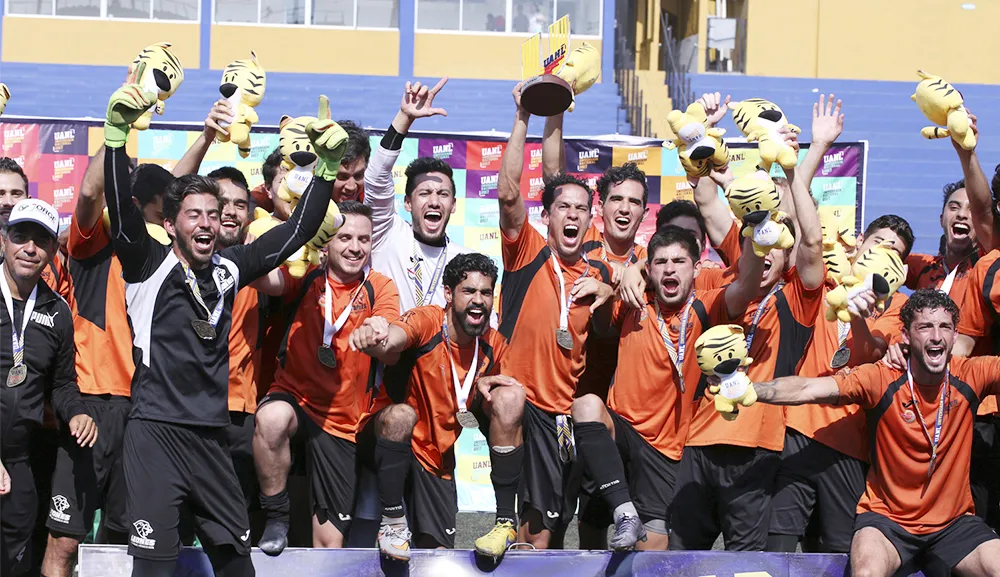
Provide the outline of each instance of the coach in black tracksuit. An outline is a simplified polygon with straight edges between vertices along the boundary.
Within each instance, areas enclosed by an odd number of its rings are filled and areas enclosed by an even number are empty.
[[[2,537],[0,541],[0,576],[16,575],[30,567],[33,552],[28,549],[35,523],[38,506],[34,479],[28,459],[29,436],[42,423],[44,398],[48,395],[57,414],[69,426],[69,430],[80,445],[92,447],[97,438],[97,429],[81,401],[76,381],[74,331],[71,311],[66,302],[41,279],[41,274],[57,250],[58,214],[53,207],[40,200],[26,198],[12,208],[3,242],[3,262],[0,266],[0,293],[4,304],[0,319],[0,457],[11,482],[0,491]]]
[[[229,359],[228,337],[235,295],[240,289],[274,269],[316,235],[326,215],[337,170],[346,145],[347,133],[330,120],[325,97],[321,99],[320,118],[301,131],[300,152],[317,161],[314,176],[288,220],[249,244],[233,246],[216,252],[215,242],[220,230],[221,205],[216,180],[190,174],[172,181],[163,195],[164,228],[174,241],[169,247],[150,239],[142,215],[131,199],[126,143],[129,124],[156,99],[136,84],[127,84],[112,94],[105,129],[105,196],[109,208],[113,246],[122,265],[128,317],[132,328],[136,366],[132,382],[132,409],[124,438],[123,461],[126,485],[126,514],[130,527],[129,554],[133,556],[133,577],[171,577],[179,550],[178,526],[180,505],[187,503],[194,512],[196,531],[217,576],[254,576],[250,555],[250,529],[245,500],[230,457],[225,431],[230,422],[228,407]]]

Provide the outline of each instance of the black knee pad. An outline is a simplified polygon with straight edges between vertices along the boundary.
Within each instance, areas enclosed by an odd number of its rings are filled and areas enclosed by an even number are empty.
[[[177,563],[176,559],[167,561],[142,559],[133,557],[133,564],[132,577],[173,577],[175,568]]]

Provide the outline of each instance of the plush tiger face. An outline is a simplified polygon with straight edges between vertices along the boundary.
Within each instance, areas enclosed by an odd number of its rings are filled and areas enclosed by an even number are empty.
[[[779,194],[775,184],[766,171],[761,170],[757,171],[736,179],[726,188],[725,193],[731,209],[737,218],[742,220],[748,215],[761,212],[772,212],[778,209],[780,201]]]
[[[729,107],[732,111],[734,123],[744,135],[748,135],[759,130],[760,120],[764,120],[779,124],[784,117],[782,110],[774,103],[760,98],[752,98],[740,102],[730,103]]]
[[[851,270],[851,265],[843,245],[837,241],[824,238],[822,255],[827,271],[826,277],[834,282],[839,284],[841,278]]]
[[[734,373],[738,368],[749,364],[746,342],[742,327],[738,325],[717,325],[707,330],[696,340],[695,351],[700,369],[707,375],[725,375]]]
[[[287,168],[305,167],[310,165],[317,160],[317,156],[313,151],[312,143],[307,136],[306,127],[318,119],[306,116],[293,118],[283,115],[279,124],[279,148]]]
[[[907,272],[900,255],[895,249],[887,245],[875,245],[859,256],[852,269],[852,275],[858,279],[864,280],[870,275],[878,275],[884,279],[887,285],[876,291],[880,293],[887,289],[886,296],[892,295],[902,286],[906,279]]]
[[[238,88],[241,92],[241,102],[252,107],[257,106],[263,99],[266,87],[266,75],[264,69],[258,64],[255,54],[252,50],[250,59],[236,60],[228,64],[224,70],[219,90],[223,97],[230,98]]]
[[[158,91],[158,98],[161,102],[173,95],[180,86],[184,79],[184,72],[181,61],[169,50],[171,43],[157,43],[144,48],[130,66],[130,71],[141,62],[146,64],[145,78],[139,80],[141,84],[154,83]]]

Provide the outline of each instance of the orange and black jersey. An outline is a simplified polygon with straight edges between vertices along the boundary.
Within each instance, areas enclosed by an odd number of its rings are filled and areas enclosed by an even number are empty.
[[[407,403],[416,411],[418,418],[412,434],[412,448],[419,463],[429,472],[446,479],[453,477],[456,464],[454,446],[462,430],[456,416],[459,410],[449,356],[454,362],[458,380],[463,383],[471,367],[475,350],[473,343],[462,345],[450,341],[450,350],[442,335],[445,310],[435,305],[413,308],[392,324],[406,332],[407,343],[396,364],[385,368],[382,387],[370,412],[371,416],[393,403]],[[476,370],[477,377],[497,374],[501,357],[505,354],[506,342],[496,330],[489,328],[479,339],[479,357]],[[476,392],[474,384],[466,403],[466,409],[470,409]]]
[[[57,251],[48,265],[43,269],[41,277],[56,293],[63,297],[72,308],[74,305],[74,288],[72,275],[66,264],[67,259],[62,252]]]
[[[741,244],[743,240],[739,223],[734,220],[722,243],[714,248],[722,261],[724,267],[712,266],[703,266],[698,276],[695,280],[695,288],[699,290],[711,290],[724,287],[738,278],[739,274],[737,262],[741,253]]]
[[[958,329],[959,333],[972,337],[977,340],[972,355],[1000,354],[1000,294],[1000,283],[997,278],[1000,273],[1000,249],[995,249],[981,258],[968,276]],[[989,397],[982,402],[979,409],[979,414],[984,415],[998,412],[998,397]]]
[[[552,258],[553,252],[542,235],[525,219],[517,238],[511,239],[501,232],[504,270],[499,331],[509,344],[510,351],[501,362],[501,372],[524,384],[527,399],[538,408],[549,413],[569,414],[575,391],[586,364],[586,343],[590,330],[592,297],[574,301],[569,310],[568,329],[573,339],[572,351],[565,351],[556,344],[556,332],[559,327],[560,305],[559,284]],[[580,259],[571,265],[561,261],[559,265],[564,279],[567,298],[574,282],[584,273],[610,285],[610,274],[604,262]]]
[[[254,413],[257,405],[257,375],[260,366],[261,344],[260,326],[262,322],[258,291],[250,287],[245,287],[237,293],[233,306],[231,327],[229,335],[230,368],[229,389],[229,411]]]
[[[942,530],[960,516],[974,514],[974,508],[969,481],[974,419],[980,400],[986,396],[1000,393],[1000,357],[952,357],[949,363],[950,377],[946,391],[940,439],[935,467],[928,478],[932,450],[928,434],[933,438],[940,399],[940,383],[923,385],[914,382],[915,399],[909,386],[906,372],[894,369],[881,362],[843,371],[834,376],[840,391],[840,403],[860,404],[866,415],[871,461],[864,494],[857,507],[857,512],[873,512],[886,516],[912,534],[925,535]]]
[[[905,259],[908,270],[905,286],[910,289],[915,290],[926,288],[940,289],[949,273],[943,255],[934,256],[926,254],[911,254]],[[977,251],[960,262],[949,293],[952,298],[961,310],[966,293],[969,276],[981,255],[981,251]]]

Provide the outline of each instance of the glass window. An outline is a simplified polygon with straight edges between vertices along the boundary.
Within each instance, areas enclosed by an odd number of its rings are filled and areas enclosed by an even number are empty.
[[[418,0],[417,7],[417,28],[427,30],[459,30],[460,20],[461,0]]]
[[[514,14],[512,20],[520,27],[524,26],[525,19],[519,18],[518,7],[523,5],[523,14],[526,18],[527,26],[527,32],[534,34],[539,32],[546,33],[549,25],[553,22],[552,18],[554,5],[553,0],[516,0],[514,4]]]
[[[99,17],[101,13],[101,0],[55,0],[55,14],[66,16]],[[51,6],[51,0],[48,4]]]
[[[398,28],[399,0],[357,0],[357,26],[362,27],[385,28]]]
[[[161,20],[197,21],[199,17],[199,4],[198,0],[153,0],[153,18]]]
[[[305,0],[260,0],[260,23],[288,24],[303,24],[305,21]]]
[[[215,0],[215,22],[246,22],[255,23],[258,19],[258,0]]]
[[[109,18],[150,19],[150,0],[107,0],[107,15]]]
[[[570,16],[571,34],[596,36],[600,35],[601,13],[601,0],[557,0],[557,19],[567,14]]]
[[[463,0],[462,31],[483,31],[506,32],[506,0]]]
[[[9,14],[51,15],[53,10],[52,0],[8,0],[7,9]]]
[[[316,25],[337,26],[354,26],[354,0],[313,0],[312,11],[312,24]]]

